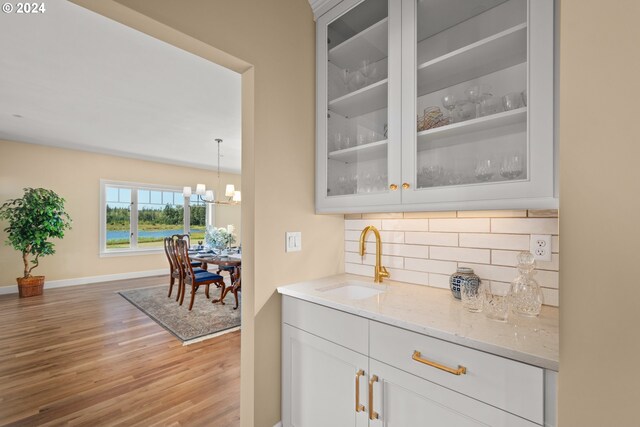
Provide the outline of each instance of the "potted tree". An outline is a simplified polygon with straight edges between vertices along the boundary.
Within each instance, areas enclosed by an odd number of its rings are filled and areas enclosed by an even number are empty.
[[[24,266],[23,276],[17,279],[20,297],[42,295],[45,276],[32,276],[31,272],[38,266],[40,257],[55,254],[54,245],[49,239],[64,237],[64,231],[71,228],[71,219],[64,209],[65,200],[52,191],[41,188],[25,188],[23,197],[9,200],[0,207],[0,218],[7,221],[8,225],[4,230],[8,235],[6,244],[21,252]]]

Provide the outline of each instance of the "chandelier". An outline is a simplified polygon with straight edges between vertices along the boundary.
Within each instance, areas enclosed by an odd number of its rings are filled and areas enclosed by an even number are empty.
[[[225,190],[225,195],[226,199],[216,198],[213,190],[207,190],[205,184],[198,183],[196,186],[195,193],[200,201],[210,204],[233,205],[241,204],[241,192],[235,190],[234,184],[227,184]],[[215,139],[218,145],[217,150],[217,169],[218,187],[220,184],[220,144],[222,143],[222,139]],[[183,196],[186,198],[190,198],[193,192],[191,187],[185,186],[183,189]]]

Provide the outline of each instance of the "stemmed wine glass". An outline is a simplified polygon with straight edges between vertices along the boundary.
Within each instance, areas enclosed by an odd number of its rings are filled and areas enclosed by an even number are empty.
[[[350,83],[353,77],[353,73],[352,73],[347,69],[345,69],[340,71],[340,77],[348,93],[350,90]]]
[[[442,103],[443,107],[449,111],[450,121],[450,123],[454,123],[456,121],[454,117],[453,111],[456,107],[457,102],[458,104],[458,98],[454,95],[450,94],[442,97]]]

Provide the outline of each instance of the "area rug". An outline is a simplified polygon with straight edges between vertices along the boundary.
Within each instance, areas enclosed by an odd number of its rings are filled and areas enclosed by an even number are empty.
[[[240,325],[241,307],[234,311],[235,301],[233,294],[228,293],[225,299],[225,305],[213,302],[204,295],[204,289],[199,289],[196,295],[193,308],[190,312],[188,308],[190,295],[186,294],[182,307],[175,300],[175,288],[171,298],[167,298],[168,284],[149,287],[120,291],[119,294],[179,339],[186,345],[197,342],[239,329]],[[212,285],[210,295],[213,300],[220,295],[220,290]]]

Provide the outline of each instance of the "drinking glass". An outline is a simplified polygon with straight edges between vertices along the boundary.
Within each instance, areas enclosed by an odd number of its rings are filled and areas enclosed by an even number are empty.
[[[353,72],[352,74],[348,69],[345,69],[340,71],[340,77],[348,93],[350,90],[350,83],[353,76]]]
[[[375,80],[377,73],[377,64],[367,59],[364,60],[360,62],[361,66],[360,71],[365,78],[368,84],[373,83]]]
[[[359,133],[357,136],[357,145],[362,145],[367,144],[367,140],[365,134],[363,133]]]
[[[468,87],[465,91],[468,101],[472,102],[475,106],[475,117],[480,117],[480,104],[484,99],[488,99],[492,96],[491,91],[491,86],[487,84],[480,84]]]
[[[505,178],[509,180],[513,180],[521,176],[523,172],[523,162],[521,156],[517,155],[508,155],[503,158],[500,171],[500,175]]]
[[[502,322],[506,322],[508,317],[509,305],[509,297],[510,285],[505,283],[487,282],[484,286],[484,311],[488,319],[490,319]]]
[[[507,94],[502,97],[502,101],[503,105],[505,111],[508,111],[520,108],[523,106],[523,99],[521,93],[516,92],[512,92]]]
[[[343,147],[343,139],[344,137],[342,133],[340,132],[336,132],[334,136],[334,150],[341,150]]]
[[[464,283],[460,288],[462,305],[467,311],[472,312],[479,312],[483,310],[484,300],[483,285],[481,281],[477,287],[472,286],[468,283]]]
[[[495,173],[492,161],[489,159],[485,159],[477,161],[475,172],[475,176],[479,182],[486,182],[490,180]]]
[[[359,71],[353,71],[353,76],[350,80],[350,91],[354,91],[358,90],[362,88],[366,85],[366,80],[362,73]]]
[[[455,111],[457,116],[456,121],[460,122],[471,119],[476,117],[476,110],[473,103],[464,100],[458,102],[455,107]]]
[[[494,114],[501,112],[503,106],[500,98],[490,96],[480,102],[480,115],[482,117]]]
[[[458,100],[456,96],[451,94],[450,94],[443,96],[441,100],[444,108],[449,111],[450,123],[454,123],[456,121],[453,112],[456,107]]]

